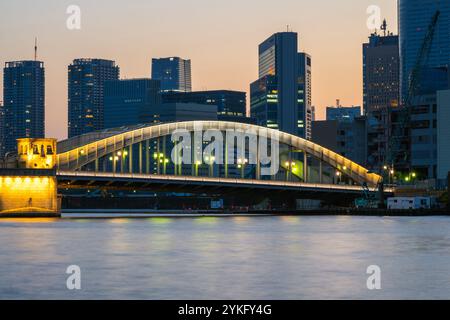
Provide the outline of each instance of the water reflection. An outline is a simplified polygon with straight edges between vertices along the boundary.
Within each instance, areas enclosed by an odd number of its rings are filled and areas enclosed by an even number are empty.
[[[0,298],[31,298],[182,299],[294,299],[385,298],[450,298],[450,219],[442,217],[413,218],[332,217],[238,217],[225,218],[209,217],[192,218],[100,219],[0,219],[0,294]],[[70,292],[65,289],[66,269],[69,264],[77,264],[82,268],[83,288],[80,292]],[[366,268],[374,263],[382,268],[383,290],[375,292],[366,289]]]

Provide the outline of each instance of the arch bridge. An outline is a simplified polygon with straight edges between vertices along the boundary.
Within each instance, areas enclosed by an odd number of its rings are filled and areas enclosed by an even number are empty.
[[[56,157],[58,173],[66,188],[82,180],[85,187],[108,187],[141,186],[144,181],[157,181],[165,186],[177,184],[190,185],[212,185],[216,184],[242,186],[247,185],[283,188],[313,188],[360,193],[363,185],[374,190],[383,178],[379,175],[372,173],[362,166],[332,151],[305,139],[272,129],[249,124],[218,121],[192,121],[118,128],[91,133],[59,142]],[[244,140],[232,139],[234,148],[230,150],[229,139],[217,139],[217,133],[231,133],[244,133]],[[272,163],[264,163],[262,156],[262,138],[270,140],[271,144],[266,152],[271,154]],[[206,153],[208,143],[222,142],[210,155]],[[277,167],[271,175],[262,174],[263,169],[275,163]],[[190,163],[182,162],[181,157],[191,152]],[[185,135],[183,139],[174,141],[174,135],[181,132]],[[208,132],[214,132],[216,136],[212,138],[204,140]],[[256,133],[256,140],[247,137],[249,132]],[[185,146],[175,151],[177,144],[185,142]],[[196,144],[195,138],[199,133],[201,142]],[[222,155],[224,161],[220,163],[215,159]],[[192,139],[186,146],[186,134]],[[193,154],[197,151],[201,156],[196,158]],[[243,144],[243,150],[239,151],[239,143]],[[279,147],[274,148],[274,140]],[[257,155],[252,157],[251,150]],[[116,185],[121,180],[122,184]]]

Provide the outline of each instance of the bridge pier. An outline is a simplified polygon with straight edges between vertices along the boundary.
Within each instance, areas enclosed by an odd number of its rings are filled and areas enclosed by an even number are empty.
[[[27,138],[25,139],[18,139],[18,149],[19,153],[15,166],[0,169],[0,217],[56,217],[60,216],[60,199],[57,194],[57,187],[56,170],[53,169],[56,163],[56,139],[35,139]]]

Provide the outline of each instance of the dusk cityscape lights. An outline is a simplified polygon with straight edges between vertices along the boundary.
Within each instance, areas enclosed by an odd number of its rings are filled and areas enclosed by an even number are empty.
[[[110,299],[172,300],[163,311],[184,319],[243,316],[272,317],[283,310],[276,300],[449,299],[448,278],[450,271],[450,198],[450,0],[357,0],[337,1],[281,0],[276,4],[257,1],[155,0],[93,2],[39,1],[39,7],[31,0],[1,2],[0,12],[8,13],[0,21],[2,75],[0,109],[0,255],[0,300]],[[206,300],[236,301],[209,305]]]

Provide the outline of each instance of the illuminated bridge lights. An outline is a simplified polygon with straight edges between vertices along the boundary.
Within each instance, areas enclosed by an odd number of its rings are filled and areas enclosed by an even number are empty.
[[[128,129],[122,129],[105,138],[90,141],[89,143],[80,145],[78,140],[61,141],[64,150],[57,154],[57,169],[67,171],[80,171],[86,166],[103,158],[114,163],[122,159],[121,172],[133,170],[140,173],[150,173],[147,168],[154,166],[149,164],[149,158],[153,159],[155,163],[166,166],[170,163],[169,156],[158,151],[153,154],[146,156],[141,146],[147,145],[154,139],[164,139],[175,131],[180,130],[195,133],[198,126],[202,126],[202,133],[208,130],[214,130],[222,132],[235,131],[245,132],[253,130],[259,134],[264,133],[268,138],[275,134],[278,138],[280,145],[288,146],[294,150],[303,150],[305,155],[320,162],[320,171],[323,163],[346,176],[349,180],[361,185],[365,183],[372,187],[377,185],[382,179],[382,177],[369,171],[365,168],[334,152],[310,141],[274,129],[248,124],[220,121],[190,121],[144,126]],[[289,166],[292,173],[310,172],[309,160],[304,168],[300,163],[296,166]],[[193,161],[191,171],[197,175],[199,164]],[[235,164],[236,168],[241,169],[247,164],[242,161]],[[138,154],[133,150],[136,145],[140,147]],[[225,164],[225,178],[228,173],[228,164]],[[80,156],[80,150],[85,150],[84,157]],[[124,157],[127,157],[127,163],[124,167]],[[181,175],[181,167],[176,171]],[[279,167],[284,167],[282,161]],[[138,162],[140,168],[135,168]],[[98,172],[97,164],[94,170]],[[113,172],[119,169],[115,166]],[[261,178],[257,175],[256,180]],[[209,164],[208,159],[205,164]],[[322,170],[319,175],[322,176]]]
[[[55,176],[0,176],[0,187],[1,191],[0,198],[0,214],[19,213],[42,212],[58,214],[59,210],[59,204],[57,196],[57,182]]]

